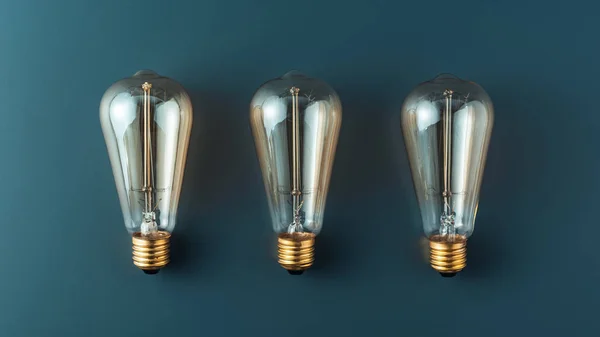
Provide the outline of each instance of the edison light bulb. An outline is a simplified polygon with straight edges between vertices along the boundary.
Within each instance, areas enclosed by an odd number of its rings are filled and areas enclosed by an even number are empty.
[[[154,274],[169,263],[170,236],[175,224],[192,122],[192,105],[187,93],[177,82],[150,71],[140,71],[133,76],[117,82],[108,89],[101,100],[100,111],[100,119],[110,159],[126,227],[132,236],[134,264],[148,274]]]
[[[413,90],[405,100],[401,116],[403,132],[415,189],[419,204],[425,233],[429,241],[431,266],[444,276],[453,276],[466,266],[466,242],[473,232],[487,151],[493,125],[493,105],[487,93],[477,84],[459,79],[451,75],[441,75],[431,81],[422,83]]]
[[[278,263],[292,274],[300,274],[312,265],[314,258],[314,241],[322,227],[326,198],[342,117],[341,103],[335,91],[322,81],[307,77],[297,72],[290,72],[282,77],[267,82],[258,89],[252,100],[250,108],[250,120],[271,214],[273,228],[278,235]]]

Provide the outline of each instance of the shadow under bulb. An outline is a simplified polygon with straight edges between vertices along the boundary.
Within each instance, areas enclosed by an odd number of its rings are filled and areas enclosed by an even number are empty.
[[[313,264],[315,239],[322,227],[326,199],[342,117],[341,103],[335,91],[322,81],[308,77],[293,70],[280,78],[268,81],[259,88],[253,97],[250,108],[250,121],[271,214],[273,229],[278,235],[278,263],[291,274],[301,274]]]
[[[410,93],[403,104],[401,116],[402,128],[425,233],[429,242],[431,266],[443,276],[452,277],[466,266],[466,250],[467,240],[473,232],[486,157],[493,124],[494,113],[491,100],[485,91],[478,85],[472,82],[462,80],[452,75],[440,75],[431,81],[420,84]]]
[[[192,123],[192,105],[187,93],[177,82],[150,71],[140,71],[133,76],[116,82],[105,92],[100,105],[100,120],[108,151],[126,227],[132,238],[134,264],[148,274],[155,274],[169,263],[170,237],[175,225],[187,151]]]

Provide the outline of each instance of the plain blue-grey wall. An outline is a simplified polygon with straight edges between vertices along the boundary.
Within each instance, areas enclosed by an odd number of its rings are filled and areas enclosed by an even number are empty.
[[[600,117],[597,101],[600,86],[598,5],[582,1],[298,1],[268,0],[144,1],[25,0],[3,1],[0,7],[0,213],[0,337],[45,336],[363,336],[597,336],[600,295],[599,149]],[[480,83],[495,101],[496,117],[475,232],[469,244],[469,266],[455,279],[443,279],[420,258],[420,219],[400,131],[399,110],[404,97],[416,84],[446,71]],[[171,265],[155,277],[145,275],[132,265],[130,239],[125,230],[98,116],[99,99],[112,82],[147,67],[181,82],[193,97],[195,117]],[[329,82],[338,92],[344,105],[344,119],[315,266],[301,277],[289,276],[272,258],[273,242],[268,209],[248,122],[248,103],[259,84],[294,68]]]

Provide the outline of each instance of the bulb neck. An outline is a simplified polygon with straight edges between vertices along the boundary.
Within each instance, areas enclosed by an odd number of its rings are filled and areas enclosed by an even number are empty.
[[[438,235],[429,236],[430,258],[430,263],[433,268],[444,276],[453,276],[466,267],[466,248],[467,240],[466,236],[460,235],[446,236]]]
[[[144,235],[139,232],[133,233],[132,237],[133,257],[134,266],[135,265],[147,274],[155,274],[169,263],[170,259],[170,240],[171,234],[165,231],[159,231],[148,235]]]
[[[300,274],[305,270],[311,267],[314,261],[314,252],[315,234],[303,232],[301,233],[282,233],[278,235],[278,263],[291,274],[296,275]]]

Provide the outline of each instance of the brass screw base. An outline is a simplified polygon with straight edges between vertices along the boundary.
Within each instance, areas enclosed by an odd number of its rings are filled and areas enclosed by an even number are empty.
[[[171,234],[165,231],[161,231],[148,235],[143,235],[139,232],[137,232],[132,235],[133,250],[133,261],[136,266],[148,274],[153,274],[158,272],[162,268],[166,266],[169,262],[169,257],[170,240]]]
[[[454,235],[454,239],[450,240],[448,236],[434,235],[429,238],[430,254],[430,263],[432,267],[443,275],[446,274],[456,274],[466,267],[466,249],[467,237],[460,235]]]
[[[312,266],[314,259],[314,252],[315,234],[311,233],[281,233],[278,237],[278,261],[280,265],[291,273],[300,273]]]

